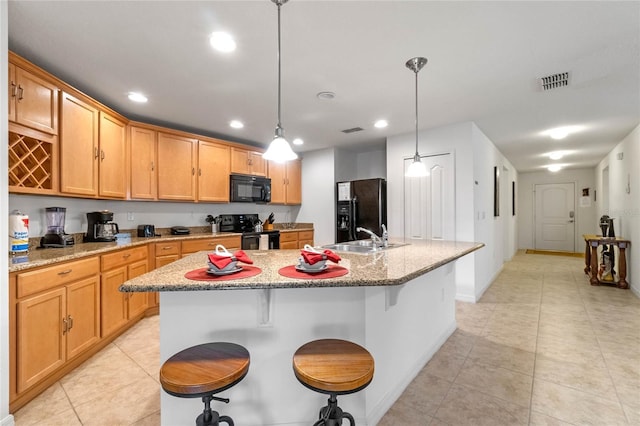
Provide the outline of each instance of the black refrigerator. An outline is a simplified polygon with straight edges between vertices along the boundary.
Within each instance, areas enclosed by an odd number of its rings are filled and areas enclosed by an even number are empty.
[[[382,224],[386,225],[387,220],[386,201],[386,180],[379,178],[340,182],[336,182],[336,189],[337,214],[336,223],[336,243],[371,238],[368,234],[356,231],[357,226],[366,228],[382,237]]]

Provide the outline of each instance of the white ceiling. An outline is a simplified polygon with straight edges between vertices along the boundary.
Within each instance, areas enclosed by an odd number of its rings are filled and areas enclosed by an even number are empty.
[[[520,172],[534,171],[552,162],[543,155],[557,149],[571,152],[558,162],[572,168],[593,166],[640,122],[640,1],[516,2],[342,1],[291,0],[282,7],[282,122],[287,138],[302,137],[306,143],[294,150],[301,152],[333,146],[351,149],[383,145],[387,136],[415,132],[415,75],[403,65],[411,57],[426,56],[429,62],[419,75],[419,124],[422,129],[473,120]],[[271,140],[277,120],[277,8],[270,0],[252,1],[9,1],[9,48],[128,117],[263,146]],[[233,54],[222,54],[211,50],[207,37],[214,29],[232,32],[239,46]],[[570,71],[570,86],[543,93],[537,86],[539,77]],[[582,126],[582,131],[558,142],[540,134],[543,130],[565,125]],[[148,104],[132,104],[125,96],[131,90],[142,91],[150,97]],[[330,101],[315,98],[319,91],[334,91],[337,97]],[[240,131],[229,128],[229,120],[238,118],[246,124]],[[385,129],[373,128],[374,120],[385,118],[391,124]],[[344,135],[341,130],[360,126],[364,131]],[[428,153],[430,148],[421,144],[419,152]]]

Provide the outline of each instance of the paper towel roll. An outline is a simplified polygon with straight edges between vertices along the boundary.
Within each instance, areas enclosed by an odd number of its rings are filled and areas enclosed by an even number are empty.
[[[9,245],[11,253],[19,253],[28,251],[28,242],[29,234],[28,227],[29,221],[28,216],[16,210],[14,210],[9,217]]]
[[[259,250],[268,250],[269,248],[269,235],[267,234],[262,234],[264,235],[260,235],[259,248]]]

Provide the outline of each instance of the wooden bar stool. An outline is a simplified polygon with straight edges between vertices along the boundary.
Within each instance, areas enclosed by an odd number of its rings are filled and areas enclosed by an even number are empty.
[[[342,425],[343,418],[348,419],[351,426],[356,425],[352,415],[341,410],[337,403],[337,395],[351,394],[364,389],[372,381],[374,370],[374,359],[366,349],[359,345],[348,341],[336,339],[322,339],[306,343],[297,350],[293,357],[293,367],[296,378],[305,386],[312,390],[329,395],[328,404],[320,410],[319,419],[313,425],[336,426]]]
[[[205,405],[204,411],[196,418],[196,426],[217,426],[221,422],[225,422],[230,426],[234,426],[233,420],[228,416],[219,416],[218,412],[212,410],[210,404],[212,400],[228,403],[230,399],[215,397],[213,395],[228,389],[241,381],[247,374],[250,362],[250,354],[244,347],[237,344],[225,342],[215,342],[198,345],[182,350],[168,359],[162,366],[160,372],[160,382],[165,392],[176,397],[189,398],[201,397]]]

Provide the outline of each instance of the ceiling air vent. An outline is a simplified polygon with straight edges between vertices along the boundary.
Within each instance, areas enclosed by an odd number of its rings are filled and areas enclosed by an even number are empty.
[[[569,81],[569,72],[564,72],[540,78],[540,83],[542,91],[546,91],[555,89],[567,86]]]
[[[364,130],[363,128],[359,127],[355,127],[353,128],[342,130],[343,133],[347,134],[357,132]]]

